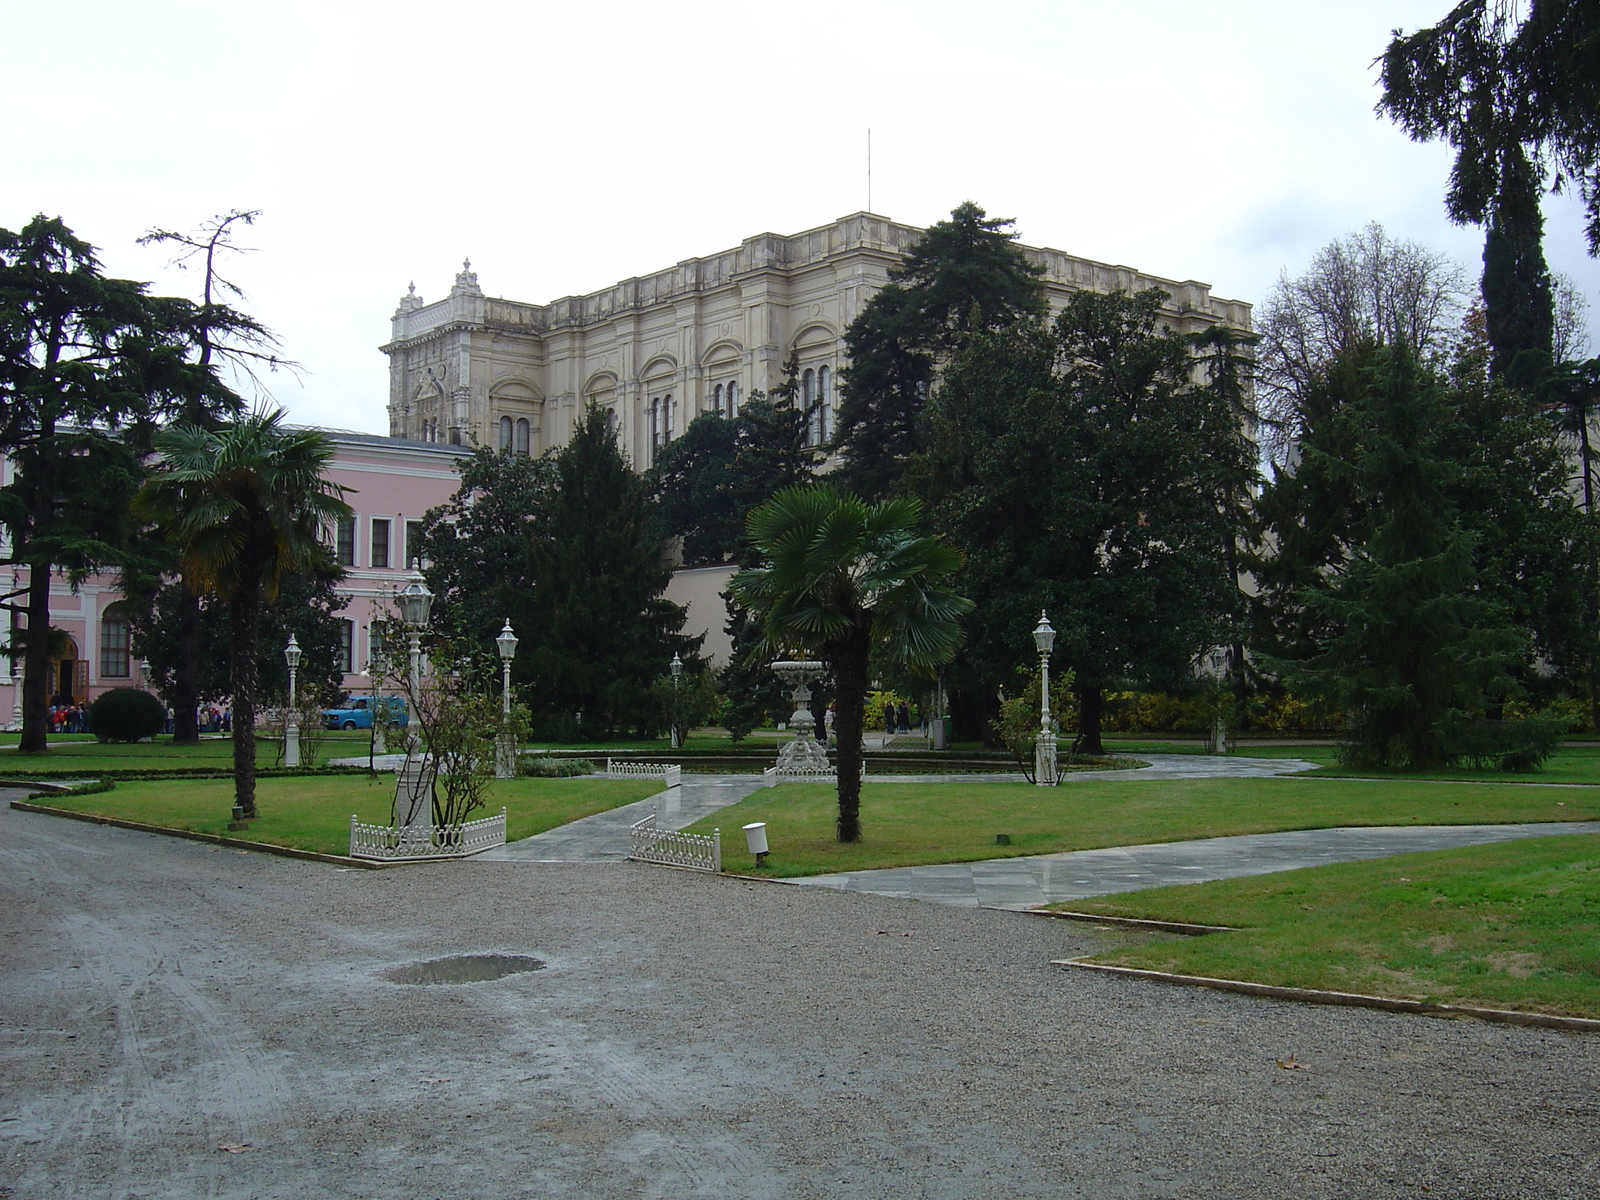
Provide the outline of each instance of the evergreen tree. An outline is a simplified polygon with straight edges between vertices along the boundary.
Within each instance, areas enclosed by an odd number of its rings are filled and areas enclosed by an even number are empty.
[[[29,568],[28,587],[7,594],[0,606],[25,617],[27,628],[43,635],[50,627],[50,590],[56,570],[73,577],[120,564],[137,529],[127,504],[140,475],[139,458],[154,423],[183,396],[215,389],[215,379],[185,359],[195,325],[195,310],[180,300],[147,296],[144,284],[105,278],[92,247],[74,236],[60,220],[38,216],[20,231],[0,230],[0,448],[14,464],[13,478],[0,493],[0,517],[8,531],[9,552],[3,561]],[[37,636],[24,639],[22,753],[45,753],[49,728],[49,638]]]
[[[840,480],[862,496],[877,497],[891,492],[908,459],[921,445],[919,418],[942,366],[965,335],[1000,329],[1018,320],[1043,314],[1046,307],[1042,268],[1031,263],[1015,243],[1011,219],[991,218],[970,200],[959,205],[948,219],[928,228],[900,265],[890,270],[890,282],[870,300],[844,334],[850,362],[844,374],[836,444],[845,458]]]
[[[752,393],[732,419],[709,411],[697,417],[679,438],[662,448],[644,480],[668,534],[682,538],[682,560],[687,567],[735,561],[745,545],[744,520],[750,511],[781,489],[809,479],[815,455],[807,445],[806,415],[782,400],[768,400],[758,391]],[[797,361],[792,356],[787,371],[797,370]]]
[[[1506,152],[1517,165],[1504,173],[1502,186],[1493,203],[1485,235],[1481,286],[1485,312],[1487,337],[1493,351],[1491,367],[1495,374],[1523,387],[1533,384],[1549,369],[1553,352],[1555,309],[1553,283],[1542,251],[1543,219],[1540,208],[1538,179],[1519,146]]]
[[[555,467],[550,457],[533,458],[481,448],[457,464],[461,484],[447,503],[425,513],[419,547],[429,588],[436,596],[432,621],[444,636],[462,643],[488,646],[501,629],[504,621],[533,586],[528,555],[529,540],[536,514],[543,508],[554,485]]]
[[[1414,354],[1405,357],[1437,396],[1431,446],[1441,465],[1437,484],[1472,543],[1475,585],[1523,635],[1524,651],[1507,664],[1523,688],[1546,695],[1563,687],[1586,694],[1594,667],[1595,622],[1586,571],[1572,566],[1589,562],[1592,524],[1569,494],[1568,466],[1557,430],[1491,373],[1480,314],[1469,321],[1467,336],[1448,372],[1417,366]],[[1306,391],[1305,421],[1293,460],[1280,468],[1257,502],[1261,552],[1247,563],[1259,586],[1253,607],[1255,648],[1273,659],[1304,659],[1339,633],[1330,608],[1306,604],[1307,596],[1354,563],[1384,516],[1381,500],[1347,465],[1361,456],[1373,380],[1391,368],[1391,350],[1368,343],[1326,365]]]
[[[1195,383],[1190,345],[1156,323],[1164,292],[1076,295],[1051,328],[1036,322],[970,338],[952,362],[929,413],[929,448],[914,461],[906,484],[929,505],[930,518],[967,556],[955,586],[976,601],[963,665],[953,681],[981,694],[1012,686],[1033,662],[1031,630],[1044,608],[1056,629],[1055,662],[1074,671],[1080,711],[1080,749],[1099,754],[1101,694],[1109,686],[1185,687],[1197,654],[1232,642],[1241,607],[1236,580],[1228,573],[1226,548],[1243,521],[1242,504],[1253,478],[1254,449],[1243,435],[1229,366],[1219,365],[1210,384]]]
[[[1416,140],[1444,139],[1457,151],[1445,202],[1452,220],[1486,227],[1483,288],[1495,372],[1526,387],[1537,381],[1539,358],[1550,356],[1553,313],[1549,275],[1543,256],[1539,198],[1550,166],[1556,167],[1554,187],[1576,183],[1588,211],[1587,239],[1591,254],[1600,253],[1600,8],[1590,0],[1532,0],[1519,21],[1516,8],[1494,0],[1459,0],[1436,26],[1394,38],[1383,56],[1381,105]]]
[[[681,634],[686,612],[661,596],[670,578],[661,531],[650,509],[642,480],[630,470],[600,408],[589,407],[569,442],[551,457],[551,478],[531,515],[526,542],[526,590],[505,598],[520,640],[513,675],[523,684],[535,725],[548,736],[594,738],[619,733],[654,733],[662,719],[650,687],[675,654],[692,661],[701,641]]]
[[[1337,414],[1347,452],[1323,464],[1366,500],[1370,517],[1347,561],[1307,590],[1307,611],[1329,631],[1309,658],[1288,673],[1295,686],[1352,716],[1346,760],[1357,767],[1434,768],[1448,760],[1448,724],[1482,708],[1488,695],[1512,686],[1505,669],[1520,640],[1502,607],[1482,591],[1475,563],[1475,536],[1464,528],[1450,491],[1461,468],[1440,433],[1451,425],[1450,406],[1439,384],[1402,346],[1376,351],[1358,393]],[[1318,446],[1307,445],[1308,460],[1324,457]]]

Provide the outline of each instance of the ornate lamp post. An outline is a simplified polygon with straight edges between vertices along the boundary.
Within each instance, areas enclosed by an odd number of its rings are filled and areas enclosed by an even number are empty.
[[[1201,658],[1201,670],[1214,688],[1214,704],[1212,722],[1207,741],[1208,753],[1219,755],[1229,754],[1228,733],[1226,715],[1226,686],[1229,675],[1230,651],[1225,648],[1215,648]]]
[[[408,636],[410,679],[413,705],[420,690],[421,652],[421,636],[428,622],[434,597],[427,587],[418,567],[414,561],[411,578],[397,596],[396,601]]]
[[[669,667],[673,681],[672,704],[672,716],[670,728],[671,748],[680,749],[683,742],[683,731],[681,727],[681,711],[679,695],[679,682],[684,664],[676,651]]]
[[[515,747],[510,729],[511,694],[510,671],[518,642],[507,617],[502,630],[494,641],[502,664],[502,728],[496,739],[496,778],[508,779],[515,777]]]
[[[1058,782],[1057,742],[1051,719],[1048,666],[1055,633],[1042,609],[1040,621],[1032,633],[1041,663],[1041,724],[1035,747],[1035,783],[1040,786],[1055,786]]]
[[[285,729],[284,764],[291,767],[301,765],[300,746],[300,732],[298,724],[297,693],[297,670],[302,654],[295,635],[291,634],[284,655],[289,672],[288,705]]]

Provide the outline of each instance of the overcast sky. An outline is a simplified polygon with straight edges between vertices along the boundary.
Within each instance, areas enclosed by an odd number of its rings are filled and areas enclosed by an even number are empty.
[[[427,301],[443,295],[468,254],[487,293],[541,304],[728,248],[759,232],[796,233],[867,207],[866,130],[872,128],[872,211],[925,226],[966,198],[1016,222],[1023,241],[1172,278],[1205,280],[1221,296],[1260,303],[1281,271],[1301,272],[1319,247],[1373,220],[1479,268],[1481,232],[1449,225],[1440,200],[1451,156],[1445,146],[1414,144],[1376,114],[1376,59],[1396,26],[1408,31],[1436,22],[1451,0],[1345,0],[1341,3],[1024,0],[815,0],[803,5],[701,2],[419,4],[408,0],[235,5],[189,0],[89,3],[11,5],[0,105],[8,145],[0,178],[0,226],[15,228],[39,212],[59,216],[100,250],[108,271],[194,296],[195,278],[166,269],[166,252],[133,244],[150,227],[186,229],[233,207],[264,211],[244,241],[258,250],[228,268],[305,375],[269,380],[293,420],[386,434],[388,320],[409,281]],[[1547,257],[1591,298],[1590,327],[1600,333],[1600,264],[1584,256],[1576,204],[1547,200]]]

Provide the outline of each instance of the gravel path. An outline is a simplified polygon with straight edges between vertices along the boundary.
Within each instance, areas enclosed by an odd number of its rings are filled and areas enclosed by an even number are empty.
[[[937,1198],[1307,1197],[1590,1200],[1600,1192],[1600,1038],[1469,1022],[1292,1005],[1057,970],[1048,961],[1094,951],[1113,935],[1072,923],[611,863],[420,864],[381,872],[349,870],[0,809],[0,1195],[18,1198],[586,1197]],[[545,970],[467,986],[403,986],[378,978],[385,968],[464,951],[537,955]]]

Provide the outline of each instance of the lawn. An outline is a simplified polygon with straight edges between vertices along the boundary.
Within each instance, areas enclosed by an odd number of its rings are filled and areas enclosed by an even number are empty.
[[[51,735],[46,755],[21,755],[16,752],[17,734],[0,735],[0,775],[12,777],[40,774],[58,775],[65,772],[173,767],[212,767],[231,770],[233,749],[231,737],[206,735],[197,745],[176,745],[165,735],[148,742],[101,744],[90,735]],[[317,746],[318,759],[365,757],[369,749],[369,736],[329,731]],[[278,741],[265,737],[257,737],[257,764],[265,768],[280,765]]]
[[[1236,932],[1144,943],[1095,957],[1090,961],[1194,975],[1466,1005],[1600,1018],[1600,835],[1549,838],[1416,854],[1246,878],[1163,888],[1057,906],[1071,910],[1150,919],[1242,927]]]
[[[1329,777],[1506,781],[1519,782],[1600,784],[1600,745],[1583,744],[1564,747],[1551,756],[1539,771],[1527,774],[1516,774],[1460,768],[1445,769],[1420,773],[1352,770],[1338,764],[1338,746],[1330,742],[1298,746],[1258,745],[1246,741],[1237,744],[1234,754],[1239,757],[1304,760],[1317,764],[1317,769],[1305,774]],[[1107,739],[1107,749],[1114,753],[1174,753],[1203,754],[1205,748],[1199,745],[1131,739]]]
[[[257,797],[260,814],[245,833],[227,834],[234,789],[230,780],[124,781],[108,793],[43,797],[38,803],[189,831],[227,835],[330,854],[346,854],[349,843],[349,819],[353,812],[364,822],[387,823],[395,784],[393,773],[374,777],[358,775],[264,779],[258,782]],[[651,795],[661,789],[660,780],[499,779],[491,784],[487,806],[472,817],[493,816],[503,804],[508,810],[508,839],[514,841]]]
[[[1251,833],[1354,825],[1506,823],[1600,819],[1600,788],[1546,788],[1513,783],[1451,785],[1424,781],[1291,778],[1142,781],[1075,781],[1053,789],[1006,783],[866,783],[862,793],[863,841],[847,846],[833,841],[837,797],[831,785],[791,784],[763,790],[691,827],[697,833],[724,830],[725,863],[731,871],[751,868],[739,829],[748,822],[765,821],[773,853],[762,873],[790,876],[992,858]],[[996,834],[1008,834],[1010,845],[995,845]]]

